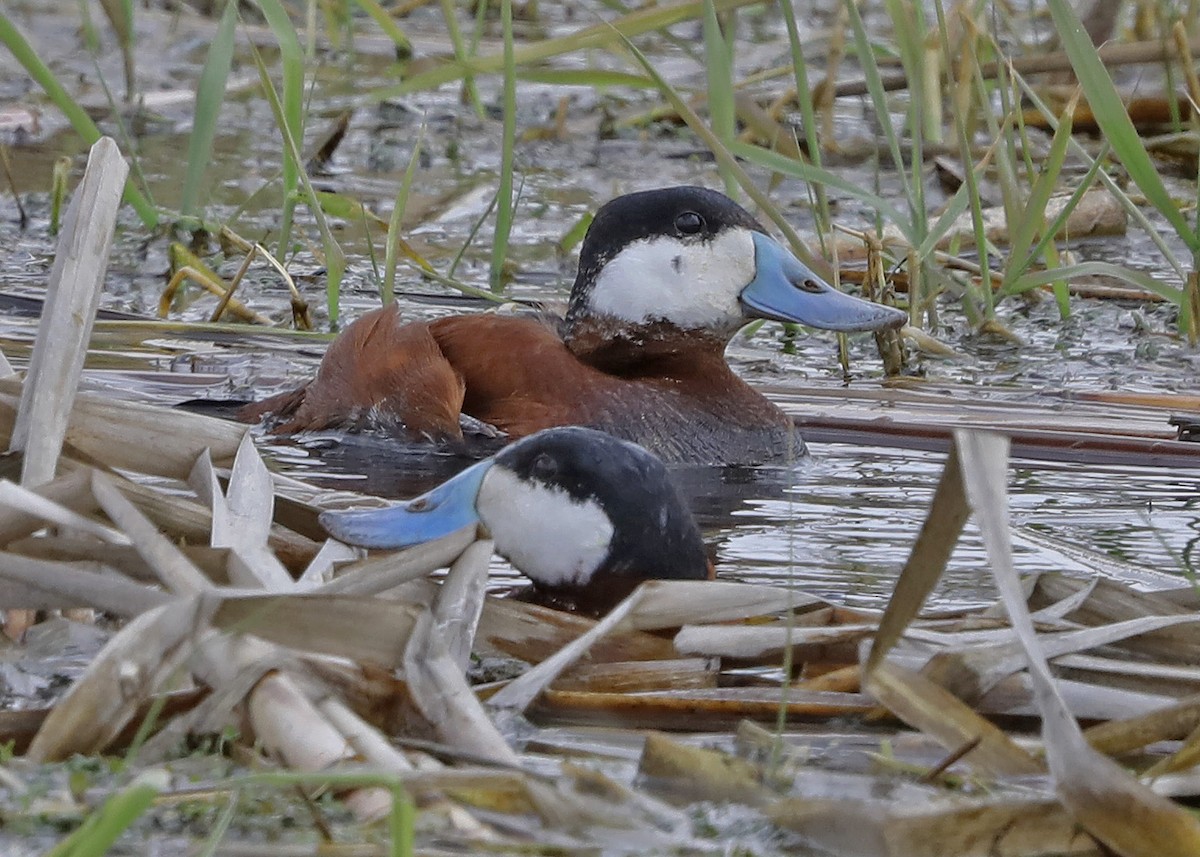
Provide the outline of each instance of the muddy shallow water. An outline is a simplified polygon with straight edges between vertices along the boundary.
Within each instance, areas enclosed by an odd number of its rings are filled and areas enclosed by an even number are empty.
[[[877,605],[888,593],[922,519],[943,459],[929,452],[814,443],[812,458],[792,468],[680,473],[725,576],[788,583],[840,600]],[[380,103],[363,95],[396,80],[390,57],[367,39],[354,56],[323,54],[309,108],[308,141],[316,139],[344,109],[352,110],[349,132],[317,184],[355,198],[385,217],[417,136],[423,133],[426,151],[406,214],[406,238],[443,270],[492,200],[499,162],[496,80],[480,79],[486,117],[459,103],[456,86]],[[672,183],[720,184],[713,166],[690,137],[666,126],[630,127],[604,139],[600,126],[651,108],[656,100],[641,94],[521,84],[517,170],[521,189],[511,255],[517,270],[512,296],[562,301],[573,277],[573,261],[552,249],[581,217],[614,194]],[[973,333],[952,300],[944,302],[939,337],[960,354],[953,360],[910,354],[912,376],[979,398],[1058,394],[1065,390],[1196,392],[1200,357],[1172,337],[1174,310],[1166,306],[1075,300],[1073,318],[1060,322],[1051,301],[1008,300],[997,315],[1022,343]],[[1106,556],[1174,574],[1195,574],[1200,562],[1200,471],[1015,462],[1012,481],[1014,519],[1021,527]],[[213,339],[168,330],[134,343],[100,326],[89,359],[89,385],[121,397],[171,403],[196,397],[247,398],[293,385],[312,373],[323,341],[280,341],[229,334]],[[274,176],[280,145],[264,100],[249,88],[230,95],[224,110],[212,170],[210,218],[257,239],[276,225],[277,189],[240,208]],[[9,141],[20,193],[34,219],[21,230],[11,194],[0,192],[0,291],[39,295],[54,251],[46,220],[50,163],[68,153],[79,170],[83,146],[47,109],[40,135]],[[849,376],[839,367],[832,335],[806,332],[793,341],[770,325],[731,346],[730,356],[743,373],[782,395],[800,387],[870,389],[879,386],[881,369],[869,336],[852,339]],[[384,443],[337,445],[313,440],[267,446],[279,468],[291,474],[386,496],[407,496],[446,470],[443,459],[398,455]],[[166,239],[147,236],[126,210],[102,307],[149,318],[164,284]],[[202,60],[207,22],[147,11],[143,17],[142,83],[151,91],[188,90]],[[158,203],[176,205],[191,105],[164,102],[138,136],[139,164]],[[353,221],[336,225],[350,264],[342,297],[343,322],[377,304],[377,281],[370,258],[382,256],[382,234]],[[975,602],[991,598],[981,544],[970,526],[938,595],[944,601]],[[56,26],[71,11],[47,15],[34,4],[17,3],[15,15],[33,37],[61,52],[61,64],[84,73],[91,63]],[[327,330],[320,262],[310,252],[311,226],[300,213],[300,243],[291,266],[321,328]],[[238,297],[280,321],[288,315],[286,293],[269,270],[256,269]],[[1144,239],[1133,234],[1071,245],[1080,257],[1153,261]],[[747,69],[778,62],[785,45],[767,15],[738,57]],[[702,84],[702,69],[676,46],[652,38],[647,46],[668,75],[684,84]],[[462,308],[434,286],[404,272],[401,289],[442,296],[440,304],[401,296],[405,314],[419,318]],[[0,345],[19,364],[33,329],[12,306],[0,321]],[[868,105],[848,98],[838,103],[838,128],[848,139],[872,138]],[[806,188],[788,179],[772,190],[799,228],[811,229]],[[1071,567],[1061,553],[1043,543],[1017,545],[1023,571]],[[469,284],[486,285],[487,224],[457,272]],[[190,291],[171,316],[192,322],[206,318],[214,301]],[[888,186],[892,178],[863,161],[835,167],[856,182]],[[874,213],[833,193],[838,219],[853,226],[870,225]],[[6,56],[0,66],[0,92],[12,100],[26,97],[21,75]],[[442,38],[436,17],[422,12],[409,23],[419,44]],[[565,136],[547,132],[565,96]],[[545,25],[549,34],[575,26],[551,11]],[[243,50],[232,78],[254,71]],[[111,44],[100,56],[101,69],[115,68]],[[82,97],[95,97],[94,87],[76,79]],[[944,197],[930,179],[930,207]],[[236,258],[220,265],[227,275],[239,265]]]

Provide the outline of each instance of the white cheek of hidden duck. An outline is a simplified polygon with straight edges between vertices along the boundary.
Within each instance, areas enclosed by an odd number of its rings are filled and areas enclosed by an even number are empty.
[[[477,504],[480,521],[493,535],[496,551],[538,583],[553,587],[583,586],[607,557],[614,532],[613,525],[597,501],[572,498],[565,490],[523,480],[502,466],[490,470],[480,486]]]

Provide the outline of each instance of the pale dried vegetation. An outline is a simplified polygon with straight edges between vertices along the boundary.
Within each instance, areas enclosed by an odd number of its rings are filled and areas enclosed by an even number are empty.
[[[93,212],[90,224],[69,216],[55,282],[29,373],[0,380],[0,431],[19,441],[6,466],[22,480],[0,482],[0,592],[13,631],[34,610],[95,608],[117,629],[81,677],[51,708],[0,714],[0,737],[17,747],[0,784],[12,807],[32,766],[80,755],[128,753],[127,781],[56,854],[116,821],[114,835],[185,788],[171,777],[171,762],[188,734],[237,734],[231,750],[253,770],[295,771],[289,784],[331,790],[364,823],[385,819],[384,832],[355,853],[404,853],[415,846],[505,852],[547,846],[563,852],[724,851],[729,842],[703,838],[693,824],[696,801],[737,804],[763,825],[841,855],[1045,855],[1054,854],[1193,855],[1200,853],[1200,823],[1182,804],[1200,794],[1196,765],[1200,743],[1200,635],[1193,587],[1144,592],[1107,577],[1053,574],[1022,580],[1013,564],[1006,495],[1007,439],[960,430],[923,528],[884,613],[846,609],[791,589],[723,582],[648,583],[599,622],[485,594],[490,542],[466,532],[409,551],[361,557],[321,537],[317,505],[364,501],[315,489],[268,471],[243,426],[161,408],[109,402],[74,391],[83,358],[71,344],[86,340],[106,244],[124,171],[113,143],[100,141],[73,209]],[[1000,598],[987,610],[923,610],[971,514],[980,526]],[[512,680],[470,685],[466,671],[473,657],[516,659],[530,667]],[[530,723],[614,726],[583,749]],[[641,755],[633,785],[603,772],[630,745]],[[207,785],[213,795],[236,793],[257,775]],[[708,742],[651,729],[725,734]],[[247,853],[216,835],[210,853]]]

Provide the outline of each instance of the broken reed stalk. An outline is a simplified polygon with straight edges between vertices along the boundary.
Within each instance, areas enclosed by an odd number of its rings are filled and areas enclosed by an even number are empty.
[[[104,136],[92,146],[82,180],[69,206],[47,285],[47,296],[26,376],[9,449],[23,452],[21,484],[31,488],[53,480],[72,410],[113,243],[117,214],[129,169],[114,140]],[[3,627],[9,636],[19,640],[35,618],[28,610],[9,612]],[[91,618],[89,613],[78,615],[79,619]]]
[[[73,405],[112,248],[117,214],[128,168],[114,140],[103,137],[92,146],[83,178],[69,206],[47,287],[47,297],[23,389],[10,449],[25,452],[21,483],[29,488],[52,480]]]
[[[117,492],[97,491],[115,524],[138,543],[158,579],[173,581],[171,589],[207,588],[198,598],[159,593],[174,603],[144,601],[145,618],[121,633],[44,725],[33,754],[54,759],[74,748],[94,750],[123,731],[117,721],[140,716],[156,684],[190,652],[190,670],[214,691],[203,722],[221,724],[244,700],[259,744],[288,765],[313,769],[364,819],[397,811],[395,789],[364,780],[352,786],[340,769],[347,760],[366,761],[378,772],[402,772],[410,788],[412,764],[388,745],[387,734],[412,727],[413,720],[369,725],[352,711],[395,711],[398,681],[379,672],[401,666],[407,700],[448,749],[445,758],[485,759],[506,769],[527,760],[512,752],[463,679],[462,668],[448,656],[431,613],[420,606],[437,600],[437,587],[426,580],[405,593],[425,592],[410,603],[303,592],[247,594],[219,590],[176,564],[187,561],[155,541]],[[538,716],[693,728],[727,726],[736,716],[769,719],[779,708],[780,687],[720,688],[711,656],[732,652],[730,666],[745,662],[749,649],[734,637],[780,630],[779,610],[804,609],[791,643],[807,646],[805,661],[834,666],[858,659],[858,644],[876,619],[775,588],[731,583],[689,581],[648,584],[607,625],[561,616],[572,636],[591,628],[577,644],[496,700],[498,708],[520,708],[543,689]],[[1040,791],[1031,804],[1000,794],[983,798],[923,791],[920,800],[846,801],[826,805],[794,789],[779,803],[773,790],[792,788],[789,779],[772,776],[757,787],[724,796],[730,800],[748,800],[784,826],[797,826],[827,845],[856,813],[868,812],[861,826],[885,840],[931,832],[957,818],[968,835],[986,838],[1011,829],[1007,842],[1065,843],[1071,818],[1051,795]],[[942,743],[959,750],[980,732],[978,715],[959,701],[954,719],[944,717],[951,705],[929,705],[931,676],[913,680],[916,664],[877,675],[889,680],[887,699],[900,712],[919,712]],[[1011,632],[993,621],[974,631],[961,625],[984,617],[972,613],[941,620],[918,619],[905,637],[952,653]],[[825,717],[867,714],[873,702],[839,681],[840,692],[788,689],[788,716]],[[502,632],[499,612],[545,627],[550,611],[516,603],[488,601],[481,644],[528,645],[528,627],[510,621]],[[1059,603],[1037,612],[1043,624],[1117,593],[1161,615],[1167,607],[1116,585],[1064,591],[1049,589],[1044,577],[1039,588]],[[1029,770],[1026,760],[996,733],[966,755],[965,762],[996,773],[1001,794],[1007,772]],[[251,500],[270,477],[251,461],[235,463],[229,491],[249,490],[245,496],[223,498],[229,509],[255,507],[265,514],[244,528],[262,534],[270,512]],[[1041,635],[1041,646],[1052,657],[1059,638],[1080,637],[1080,645],[1121,645],[1115,634],[1139,634],[1131,622],[1119,622],[1123,627],[1095,628],[1090,644],[1079,633]],[[554,795],[572,776],[565,765],[560,776],[537,782],[512,774],[528,786],[533,811],[551,813]],[[629,641],[608,647],[631,628],[674,628],[684,621],[700,622],[670,640],[642,635],[656,648],[635,650]],[[556,687],[545,682],[589,644],[598,666],[576,671]],[[1167,621],[1196,623],[1178,610],[1173,617],[1148,617],[1160,629]],[[706,657],[678,661],[679,650],[690,646]],[[744,626],[727,623],[751,616],[769,617]],[[0,563],[0,577],[11,578],[11,563]],[[438,774],[446,784],[464,772]],[[881,849],[851,853],[881,855],[897,852]],[[58,567],[56,579],[80,572]],[[1028,847],[1012,851],[1025,856],[1041,853]],[[650,655],[650,663],[620,665]],[[1113,613],[1101,625],[1124,618]],[[969,823],[967,813],[985,813]],[[1053,817],[1053,829],[1038,827]]]

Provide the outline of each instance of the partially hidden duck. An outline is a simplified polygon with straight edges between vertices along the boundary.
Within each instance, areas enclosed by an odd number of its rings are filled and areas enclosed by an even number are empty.
[[[483,527],[494,541],[495,550],[532,581],[538,600],[551,606],[605,613],[646,579],[704,579],[713,576],[697,524],[661,461],[641,447],[585,427],[562,427],[543,430],[509,445],[494,457],[479,462],[420,497],[383,509],[323,512],[319,520],[331,535],[345,543],[373,549],[403,548],[432,540],[469,526]]]
[[[640,444],[668,461],[708,464],[756,464],[802,457],[805,448],[789,416],[732,372],[723,355],[730,340],[749,320],[771,319],[839,331],[865,331],[902,325],[904,312],[837,292],[771,237],[748,212],[720,192],[685,186],[634,193],[611,200],[598,211],[585,237],[565,319],[556,320],[484,313],[405,323],[394,303],[360,317],[331,344],[314,379],[302,388],[248,406],[239,416],[249,422],[269,415],[274,433],[331,429],[380,430],[413,440],[457,441],[465,424],[483,423],[514,439],[554,426],[582,424]]]

